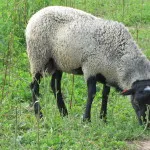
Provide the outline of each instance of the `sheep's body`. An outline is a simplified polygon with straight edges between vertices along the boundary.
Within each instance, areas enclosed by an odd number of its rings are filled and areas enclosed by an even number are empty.
[[[48,7],[41,10],[34,15],[33,15],[28,24],[26,31],[27,51],[30,62],[31,67],[31,71],[34,77],[36,73],[43,73],[47,69],[52,75],[57,69],[63,72],[74,73],[74,69],[75,70],[81,67],[86,81],[91,77],[100,74],[106,79],[106,83],[123,89],[131,88],[132,84],[137,80],[150,79],[150,63],[138,48],[128,31],[123,24],[113,21],[104,20],[100,18],[95,17],[90,14],[86,13],[82,11],[66,7],[55,6],[51,7]]]
[[[150,68],[149,63],[137,47],[129,33],[127,29],[120,23],[113,21],[109,21],[97,18],[87,13],[77,10],[71,8],[59,7],[54,6],[45,8],[35,14],[30,20],[26,30],[27,46],[27,50],[31,66],[31,69],[33,76],[38,72],[42,72],[45,71],[45,66],[52,57],[55,63],[55,68],[51,68],[60,70],[64,72],[72,73],[73,70],[81,67],[84,73],[84,76],[86,80],[91,76],[101,73],[105,77],[108,84],[113,85],[117,84],[121,89],[130,88],[133,82],[137,80],[146,79],[150,79],[150,73],[149,69],[142,68],[138,67],[145,62],[145,67]],[[143,71],[146,73],[143,75]]]

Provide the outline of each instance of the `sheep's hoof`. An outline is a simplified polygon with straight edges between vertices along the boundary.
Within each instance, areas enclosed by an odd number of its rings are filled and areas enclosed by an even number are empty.
[[[35,115],[37,119],[38,120],[42,118],[43,118],[43,116],[42,112],[37,113],[39,114],[35,114]]]
[[[86,117],[84,114],[83,118],[83,122],[91,122],[91,118],[90,117]]]
[[[100,115],[100,119],[102,119],[104,123],[107,123],[107,117],[102,115]]]
[[[68,116],[68,112],[66,108],[64,110],[63,108],[60,112],[61,116],[63,117]]]

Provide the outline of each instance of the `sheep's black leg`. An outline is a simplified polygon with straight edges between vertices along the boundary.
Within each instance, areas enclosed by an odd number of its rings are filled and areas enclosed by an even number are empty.
[[[61,84],[62,72],[60,71],[56,71],[52,76],[51,83],[51,87],[53,91],[55,97],[57,101],[57,104],[60,114],[64,116],[68,115],[67,109],[63,100],[61,90]]]
[[[102,98],[102,102],[100,114],[100,118],[103,119],[104,119],[105,122],[106,120],[107,110],[107,106],[108,96],[110,91],[110,87],[105,84],[103,85]]]
[[[39,85],[41,77],[42,77],[40,73],[36,73],[35,78],[34,76],[34,81],[32,82],[30,86],[31,88],[32,93],[32,97],[34,108],[35,113],[36,117],[42,118],[43,115],[42,114],[40,110],[41,110],[41,108],[38,100],[39,94]]]
[[[96,93],[96,77],[91,77],[87,80],[88,94],[88,98],[86,106],[85,113],[83,117],[83,121],[87,121],[85,120],[90,121],[91,117],[91,109],[92,103]]]

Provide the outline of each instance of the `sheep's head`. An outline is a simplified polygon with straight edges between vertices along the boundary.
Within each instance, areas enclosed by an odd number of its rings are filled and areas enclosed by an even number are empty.
[[[150,105],[150,80],[140,80],[142,81],[137,81],[133,83],[132,88],[128,90],[125,90],[121,93],[124,95],[131,95],[131,101],[133,108],[134,108],[138,118],[139,122],[139,124],[143,124],[143,122],[146,122],[147,118],[150,120],[150,111],[147,106]],[[146,117],[146,112],[149,115],[147,116]]]

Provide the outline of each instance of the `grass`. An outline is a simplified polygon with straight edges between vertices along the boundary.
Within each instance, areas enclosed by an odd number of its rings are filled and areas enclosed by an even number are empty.
[[[33,109],[29,105],[31,98],[31,93],[29,87],[31,81],[31,77],[29,69],[29,65],[25,49],[26,49],[25,43],[24,32],[28,19],[38,10],[44,6],[53,5],[58,5],[71,6],[91,13],[104,18],[123,22],[128,28],[140,47],[147,56],[150,57],[150,48],[149,44],[150,40],[150,4],[149,0],[119,0],[113,0],[109,1],[105,0],[52,0],[41,0],[43,1],[36,0],[32,1],[26,0],[15,0],[7,1],[1,0],[0,7],[0,78],[0,127],[0,149],[5,150],[13,149],[18,150],[35,150],[39,149],[46,150],[66,150],[71,149],[76,150],[80,149],[109,150],[128,150],[135,149],[135,147],[126,143],[129,141],[150,139],[150,131],[146,129],[143,133],[144,127],[139,126],[133,109],[128,98],[122,97],[112,89],[109,99],[107,124],[105,124],[99,119],[99,115],[101,99],[101,90],[102,88],[100,84],[97,85],[97,94],[94,100],[92,108],[92,123],[82,123],[82,114],[83,114],[87,97],[87,90],[86,85],[82,76],[75,76],[72,106],[70,109],[71,96],[73,83],[72,82],[72,75],[67,74],[63,74],[62,88],[66,104],[69,112],[69,116],[64,118],[60,117],[58,110],[56,106],[56,101],[50,88],[50,77],[44,78],[41,83],[40,88],[41,95],[40,100],[44,117],[42,120],[37,121],[34,115]]]

